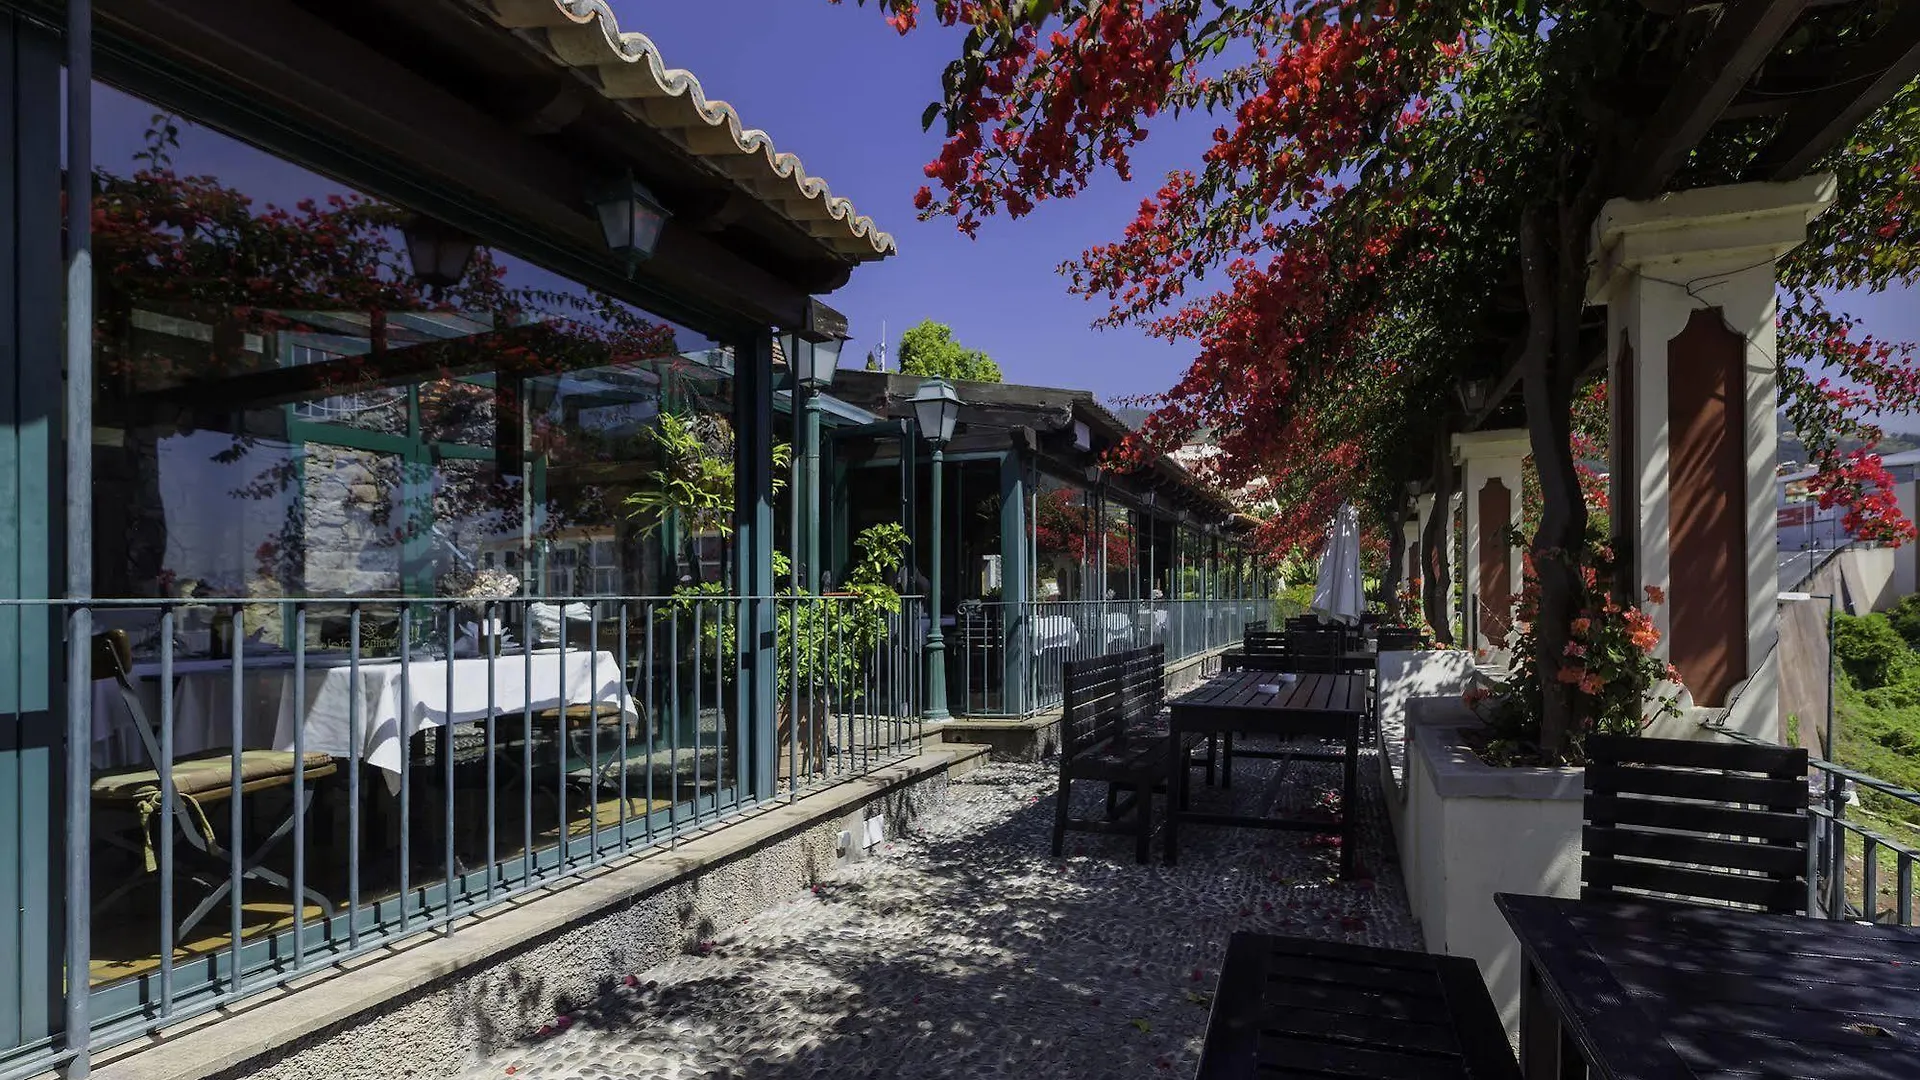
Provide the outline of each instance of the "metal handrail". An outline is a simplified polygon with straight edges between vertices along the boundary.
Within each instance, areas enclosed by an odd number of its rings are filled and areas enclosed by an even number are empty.
[[[151,860],[97,907],[89,891],[69,891],[65,904],[91,926],[110,916],[118,927],[151,925],[157,967],[139,977],[92,987],[87,966],[47,994],[82,997],[90,1034],[60,1047],[0,1046],[0,1061],[50,1065],[59,1054],[131,1038],[425,932],[454,933],[460,918],[769,803],[857,777],[917,752],[921,744],[922,600],[877,612],[854,596],[763,595],[428,597],[226,597],[0,600],[0,609],[57,618],[84,611],[145,638],[149,655],[112,675],[94,669],[92,637],[71,642],[69,668],[81,672],[81,776],[122,767],[158,776],[158,805],[121,844],[80,843],[90,857]],[[225,755],[228,799],[213,815],[175,788],[175,762],[200,750]],[[775,714],[764,715],[744,688],[745,625],[772,623]],[[205,880],[199,935],[220,939],[211,953],[180,960],[174,885]],[[364,812],[362,772],[393,790],[396,861],[363,842],[382,822]],[[269,796],[246,791],[266,729],[295,764]],[[307,808],[322,789],[340,794],[341,840],[315,859],[307,833],[325,834]],[[247,908],[265,893],[290,896],[291,928],[263,923]],[[91,815],[91,782],[48,810],[81,824]],[[33,976],[17,956],[0,958],[0,977],[25,986]],[[283,712],[261,723],[253,696],[262,686]],[[264,627],[285,647],[256,653],[247,635]],[[306,754],[315,750],[348,764],[310,771]],[[317,691],[340,709],[323,721],[312,705]],[[522,647],[510,653],[500,642],[503,627]],[[370,697],[365,679],[394,679]],[[190,683],[195,715],[182,715]],[[557,608],[537,623],[536,603]],[[195,611],[208,625],[185,632]]]
[[[1809,804],[1808,913],[1832,919],[1914,925],[1913,877],[1915,860],[1920,860],[1920,850],[1846,817],[1855,791],[1864,788],[1920,809],[1920,793],[1809,753],[1809,787],[1817,796]],[[1880,860],[1883,851],[1893,857],[1895,878],[1891,908],[1880,904]],[[1703,729],[1749,745],[1774,745],[1749,734],[1706,723]],[[1860,868],[1856,875],[1848,862],[1852,846],[1858,849]]]

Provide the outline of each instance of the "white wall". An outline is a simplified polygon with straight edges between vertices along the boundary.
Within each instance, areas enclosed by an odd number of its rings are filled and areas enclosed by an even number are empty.
[[[1408,799],[1399,850],[1411,905],[1429,952],[1474,957],[1511,1037],[1518,1031],[1521,962],[1516,938],[1493,902],[1498,892],[1574,897],[1580,892],[1582,777],[1578,769],[1492,768],[1458,744],[1459,728],[1417,726],[1408,767]]]

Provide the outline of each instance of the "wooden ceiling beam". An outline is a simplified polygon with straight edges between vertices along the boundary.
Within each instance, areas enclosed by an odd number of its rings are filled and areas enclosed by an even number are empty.
[[[1710,128],[1720,118],[1808,6],[1808,0],[1737,0],[1727,5],[1644,126],[1633,148],[1622,160],[1626,163],[1618,190],[1628,198],[1645,199],[1656,195]]]
[[[1776,181],[1795,179],[1808,171],[1819,158],[1845,138],[1858,124],[1920,73],[1920,3],[1905,4],[1885,25],[1852,53],[1852,59],[1836,73],[1829,86],[1789,112],[1774,137],[1755,159],[1754,174]]]

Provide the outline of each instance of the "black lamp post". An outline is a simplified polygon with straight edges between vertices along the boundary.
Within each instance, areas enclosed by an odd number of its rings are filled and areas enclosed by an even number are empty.
[[[926,645],[926,700],[923,719],[937,721],[950,717],[946,702],[946,677],[942,623],[942,540],[944,447],[952,439],[959,412],[960,400],[955,388],[943,378],[931,378],[922,382],[911,400],[918,429],[931,445],[932,521],[930,563],[930,632]]]
[[[831,385],[848,332],[845,316],[815,299],[810,299],[804,327],[783,335],[782,344],[794,382],[794,405],[798,408],[804,395],[803,491],[796,495],[796,508],[805,505],[810,513],[795,513],[796,521],[804,532],[804,572],[809,593],[818,594],[820,587],[819,530],[820,416],[819,391]]]

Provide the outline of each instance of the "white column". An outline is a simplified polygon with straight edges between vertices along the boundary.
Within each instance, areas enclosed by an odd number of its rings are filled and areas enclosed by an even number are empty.
[[[1679,667],[1692,706],[1724,711],[1726,724],[1761,738],[1780,740],[1777,679],[1771,652],[1777,636],[1777,598],[1775,260],[1804,241],[1807,224],[1831,203],[1836,185],[1823,174],[1785,183],[1756,183],[1690,190],[1643,202],[1616,200],[1605,205],[1594,226],[1593,249],[1599,254],[1588,285],[1588,300],[1608,307],[1608,364],[1613,397],[1614,513],[1628,587],[1636,599],[1654,585],[1667,599],[1650,610],[1662,637],[1659,653]],[[1696,733],[1698,716],[1686,716],[1663,733],[1680,736]]]
[[[1491,652],[1506,650],[1511,632],[1512,604],[1520,595],[1523,567],[1520,548],[1507,542],[1509,534],[1520,527],[1522,516],[1522,463],[1531,450],[1526,429],[1500,429],[1456,434],[1451,441],[1456,462],[1461,466],[1461,494],[1465,517],[1464,590],[1467,606],[1466,645]],[[1502,566],[1504,581],[1482,581],[1483,563]],[[1503,501],[1506,509],[1494,519],[1488,518],[1488,507],[1497,508]]]

